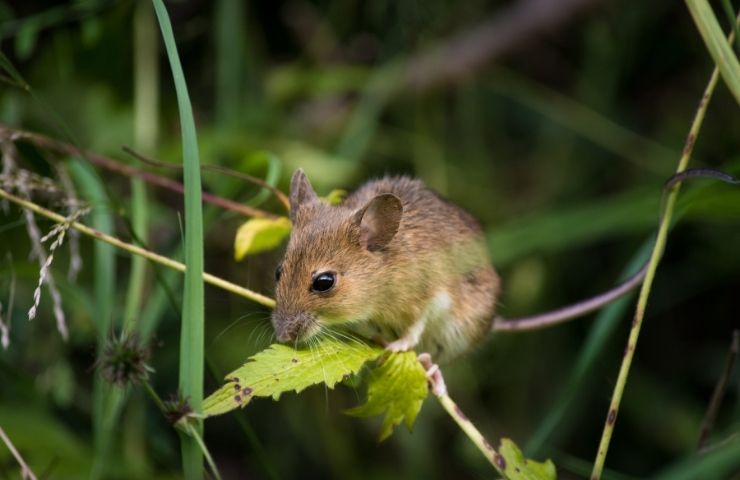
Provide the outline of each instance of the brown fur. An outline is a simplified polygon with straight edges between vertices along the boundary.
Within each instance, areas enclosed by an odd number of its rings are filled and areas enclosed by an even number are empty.
[[[338,206],[331,206],[317,198],[303,172],[299,169],[294,176],[291,186],[291,212],[293,230],[282,265],[282,274],[277,286],[277,306],[272,319],[280,341],[292,341],[309,337],[325,326],[352,325],[365,334],[375,331],[388,341],[403,337],[421,317],[428,318],[419,339],[419,348],[432,354],[439,361],[448,360],[464,352],[489,332],[500,280],[490,263],[480,226],[468,213],[426,188],[421,181],[405,177],[388,177],[366,183]],[[326,292],[312,292],[312,275],[326,271],[337,272],[335,287]],[[440,307],[445,314],[435,314]]]

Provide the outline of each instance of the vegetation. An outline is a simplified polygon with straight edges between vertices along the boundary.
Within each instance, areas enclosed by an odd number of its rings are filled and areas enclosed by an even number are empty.
[[[724,39],[738,28],[732,1],[624,2],[565,0],[558,2],[352,2],[128,1],[90,0],[65,3],[0,1],[0,155],[0,478],[489,478],[496,473],[507,478],[646,478],[740,478],[740,382],[733,366],[740,342],[735,301],[740,282],[740,189],[722,182],[700,181],[662,186],[671,175],[698,176],[706,166],[739,176],[740,39]],[[498,313],[508,318],[555,308],[607,289],[650,261],[641,290],[586,318],[534,332],[497,332],[477,350],[443,369],[446,386],[428,397],[423,372],[413,354],[388,355],[375,346],[325,338],[302,349],[276,345],[270,323],[275,269],[288,231],[285,194],[291,172],[303,167],[320,194],[333,203],[367,179],[387,173],[411,173],[480,219],[504,287]]]

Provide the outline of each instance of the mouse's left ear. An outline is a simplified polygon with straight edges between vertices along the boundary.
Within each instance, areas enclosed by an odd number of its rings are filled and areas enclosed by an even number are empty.
[[[397,196],[390,193],[384,193],[376,196],[372,199],[362,208],[354,214],[354,221],[359,226],[360,236],[360,244],[369,251],[376,251],[385,247],[392,239],[398,230],[403,210],[401,201]]]
[[[289,197],[290,205],[290,217],[292,221],[295,221],[298,208],[301,204],[317,200],[317,196],[302,168],[300,168],[295,171],[291,180]]]

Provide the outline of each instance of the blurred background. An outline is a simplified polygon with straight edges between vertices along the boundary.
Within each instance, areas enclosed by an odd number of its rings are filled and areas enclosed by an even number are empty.
[[[293,169],[304,167],[320,196],[390,172],[414,175],[479,218],[504,285],[498,313],[510,317],[552,309],[605,290],[645,259],[657,223],[662,183],[674,171],[713,64],[683,2],[592,0],[447,1],[338,0],[253,2],[192,0],[167,2],[197,122],[201,161],[261,177],[285,191]],[[70,251],[66,244],[56,254],[51,268],[70,330],[67,342],[57,332],[50,293],[44,288],[37,318],[27,321],[39,274],[21,209],[0,209],[0,317],[10,325],[9,346],[0,351],[0,424],[38,474],[48,478],[104,478],[179,478],[181,470],[177,435],[139,387],[132,389],[104,429],[95,423],[96,355],[101,320],[117,332],[126,315],[145,325],[151,342],[152,385],[165,398],[176,391],[182,278],[160,267],[133,268],[130,255],[78,239],[83,266],[76,281],[67,279]],[[181,182],[178,170],[151,167],[122,151],[123,144],[165,162],[181,163],[179,119],[172,78],[150,2],[128,1],[0,1],[1,70],[0,116],[3,126],[33,131]],[[737,301],[740,284],[740,191],[700,180],[683,188],[674,226],[657,276],[608,458],[605,479],[645,478],[676,469],[693,458],[705,409],[723,369],[733,329],[740,326]],[[562,479],[589,476],[634,310],[634,296],[603,313],[539,332],[496,335],[473,353],[444,369],[451,396],[490,439],[511,437],[534,459],[553,458]],[[225,478],[471,478],[491,478],[491,467],[433,399],[427,399],[412,434],[400,427],[385,443],[375,442],[381,419],[353,419],[340,412],[359,403],[365,392],[341,385],[334,392],[318,387],[274,401],[259,399],[242,411],[207,420],[205,439]],[[17,158],[23,169],[59,180],[66,176],[94,212],[82,220],[180,259],[182,196],[91,165],[86,161],[19,141]],[[222,376],[271,343],[269,310],[209,286],[206,290],[206,394],[220,385]],[[205,208],[205,270],[271,296],[280,249],[234,261],[233,240],[244,215],[210,205]],[[740,173],[740,124],[737,104],[720,81],[690,163]],[[249,183],[217,173],[203,172],[204,191],[283,215],[280,204]],[[737,435],[740,424],[740,386],[737,373],[730,382],[709,445]],[[0,478],[18,478],[15,460],[0,446]],[[148,233],[137,240],[135,217],[136,205],[146,205]],[[36,200],[60,212],[65,207],[43,190]],[[131,281],[141,288],[139,299],[131,300]],[[729,26],[718,2],[713,2],[719,19]],[[38,218],[42,236],[53,225]],[[716,478],[709,469],[697,478]]]

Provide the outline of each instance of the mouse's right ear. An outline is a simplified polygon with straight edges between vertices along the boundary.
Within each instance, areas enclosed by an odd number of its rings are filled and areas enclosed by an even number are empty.
[[[383,249],[393,238],[398,230],[403,211],[402,202],[397,196],[390,193],[384,193],[374,197],[362,208],[354,214],[354,223],[359,226],[360,236],[359,240],[361,245],[369,251],[377,251]]]
[[[302,168],[298,168],[294,173],[291,181],[289,198],[290,204],[290,217],[292,221],[295,221],[296,214],[300,205],[305,203],[314,201],[318,198]]]

